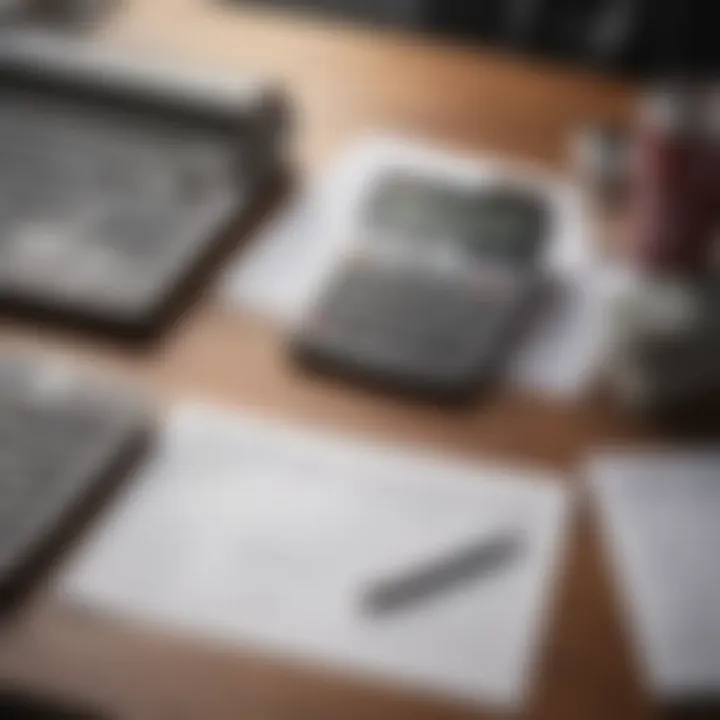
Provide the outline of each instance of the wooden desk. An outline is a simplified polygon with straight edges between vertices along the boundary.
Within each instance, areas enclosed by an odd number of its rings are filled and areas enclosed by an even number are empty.
[[[375,127],[409,132],[474,151],[491,150],[562,167],[570,132],[590,118],[620,119],[628,115],[634,93],[628,88],[585,75],[527,65],[523,61],[375,31],[283,22],[274,16],[206,6],[201,0],[135,0],[106,33],[125,45],[156,49],[225,69],[256,72],[279,78],[292,89],[298,107],[297,156],[308,172],[317,171],[358,134]],[[58,331],[6,325],[0,332],[0,345],[38,346],[129,375],[165,396],[198,395],[315,424],[339,426],[366,436],[410,440],[467,455],[488,454],[546,464],[570,472],[591,443],[636,432],[599,407],[563,408],[507,394],[477,409],[460,413],[423,408],[296,376],[282,355],[279,332],[248,315],[224,309],[211,295],[155,349],[140,354]],[[220,651],[152,633],[71,615],[41,591],[18,614],[0,625],[0,680],[13,680],[95,701],[124,717],[140,720],[324,720],[413,720],[482,717],[462,708],[337,679],[245,654]],[[598,720],[652,717],[634,680],[628,647],[618,623],[611,590],[590,522],[583,516],[576,521],[566,573],[556,591],[557,604],[530,717],[557,720]]]

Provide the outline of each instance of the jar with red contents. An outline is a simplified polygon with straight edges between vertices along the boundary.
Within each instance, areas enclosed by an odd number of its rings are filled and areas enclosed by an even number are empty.
[[[634,166],[635,258],[643,271],[652,275],[685,277],[704,273],[710,265],[720,217],[720,145],[715,118],[717,110],[712,111],[708,89],[691,86],[667,89],[653,93],[644,104],[641,119]]]

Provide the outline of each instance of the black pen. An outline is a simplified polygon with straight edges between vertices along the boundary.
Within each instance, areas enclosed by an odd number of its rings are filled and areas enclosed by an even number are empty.
[[[522,534],[507,532],[475,541],[447,555],[416,566],[392,576],[371,582],[362,594],[361,606],[364,613],[375,616],[390,614],[420,603],[482,577],[493,575],[517,558],[524,546]]]

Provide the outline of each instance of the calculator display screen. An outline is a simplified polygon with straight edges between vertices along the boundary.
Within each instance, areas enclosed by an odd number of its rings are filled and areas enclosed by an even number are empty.
[[[545,233],[545,207],[540,198],[524,190],[499,185],[475,189],[462,188],[410,178],[390,178],[379,187],[371,203],[370,224],[384,238],[396,238],[409,244],[450,243],[469,259],[498,261],[514,265],[531,264],[538,256]]]

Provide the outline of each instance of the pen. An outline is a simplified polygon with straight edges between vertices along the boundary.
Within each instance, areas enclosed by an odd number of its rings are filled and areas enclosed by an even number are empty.
[[[519,533],[505,533],[477,540],[447,555],[416,566],[387,578],[372,581],[362,594],[361,607],[365,614],[376,616],[386,615],[426,601],[454,589],[458,586],[483,577],[489,576],[504,568],[518,557],[523,546],[522,537]]]

